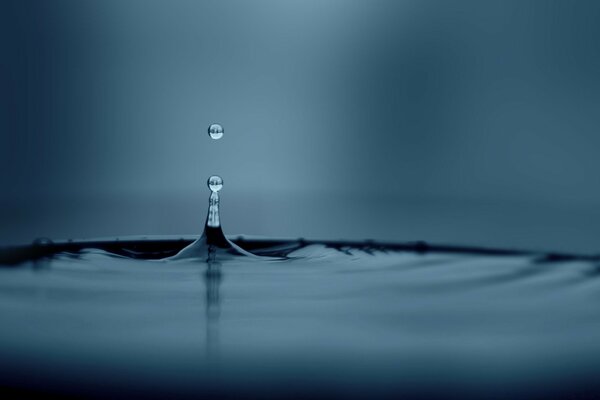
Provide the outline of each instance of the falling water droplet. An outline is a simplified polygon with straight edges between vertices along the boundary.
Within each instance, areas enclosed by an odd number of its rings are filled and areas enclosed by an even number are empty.
[[[223,127],[219,124],[214,123],[210,125],[208,129],[208,133],[211,138],[216,140],[221,138],[223,136],[224,132],[224,131]]]
[[[214,176],[210,176],[207,182],[207,184],[209,188],[213,193],[217,193],[218,192],[222,189],[223,185],[223,181],[221,177],[216,175],[212,175]]]

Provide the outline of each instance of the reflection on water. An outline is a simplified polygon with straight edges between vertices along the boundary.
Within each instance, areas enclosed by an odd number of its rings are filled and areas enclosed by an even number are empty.
[[[207,352],[209,359],[215,359],[218,354],[218,323],[220,311],[220,296],[219,292],[222,278],[221,267],[221,263],[215,260],[215,252],[210,252],[206,262],[206,269],[204,276],[206,291],[206,338]]]
[[[321,394],[362,397],[406,394],[475,396],[492,394],[500,398],[571,393],[593,393],[596,372],[600,364],[600,285],[596,260],[538,258],[527,255],[497,255],[399,251],[345,247],[338,249],[313,244],[292,252],[288,261],[272,261],[239,257],[221,259],[209,257],[207,261],[151,262],[112,256],[97,250],[59,255],[41,264],[0,268],[0,387],[77,394],[123,395],[127,394],[239,396],[262,394],[278,395]]]

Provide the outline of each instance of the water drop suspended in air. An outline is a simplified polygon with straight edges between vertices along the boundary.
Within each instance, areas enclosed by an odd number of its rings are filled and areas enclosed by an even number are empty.
[[[224,132],[224,131],[223,127],[219,124],[214,123],[210,125],[208,129],[208,133],[211,138],[216,140],[221,138],[223,136]]]
[[[213,193],[217,193],[218,192],[222,189],[223,185],[223,181],[221,177],[219,176],[214,175],[208,178],[207,184],[209,188]]]

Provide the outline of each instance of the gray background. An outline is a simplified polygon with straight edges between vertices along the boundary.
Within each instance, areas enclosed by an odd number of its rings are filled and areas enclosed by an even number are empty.
[[[206,215],[208,191],[204,182],[211,173],[223,176],[222,219],[226,233],[290,237],[411,240],[594,252],[600,250],[600,160],[597,155],[600,142],[600,2],[594,1],[162,1],[4,1],[0,7],[0,106],[0,244],[28,242],[36,237],[71,238],[139,234],[199,234]],[[224,139],[210,141],[205,130],[212,121],[225,126]]]

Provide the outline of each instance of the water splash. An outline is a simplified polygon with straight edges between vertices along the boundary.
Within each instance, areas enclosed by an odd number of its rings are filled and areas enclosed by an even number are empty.
[[[203,232],[201,237],[174,256],[166,259],[170,260],[191,259],[200,259],[209,263],[213,263],[217,257],[242,256],[255,258],[276,260],[281,258],[263,257],[257,256],[241,248],[226,238],[222,230],[220,219],[220,198],[219,193],[223,187],[223,179],[217,175],[211,175],[207,181],[207,185],[211,192],[209,199],[209,206],[206,220]],[[214,123],[209,126],[208,131],[209,136],[213,139],[220,139],[223,135],[224,131],[223,127],[219,124]]]
[[[219,192],[223,187],[223,179],[217,175],[213,175],[207,179],[207,185],[211,192],[209,199],[209,206],[206,220],[203,232],[200,238],[180,251],[177,255],[168,258],[169,260],[190,259],[200,259],[204,261],[213,262],[217,257],[238,256],[259,257],[241,248],[226,238],[222,230],[220,219],[220,199]]]
[[[245,251],[227,239],[223,233],[221,226],[219,206],[220,202],[219,192],[223,187],[223,179],[217,175],[211,175],[207,181],[207,185],[211,192],[209,199],[209,206],[206,220],[203,232],[200,238],[182,250],[176,255],[167,259],[173,260],[195,258],[204,260],[208,263],[214,262],[218,252],[222,255],[243,255],[252,256],[252,254]],[[214,123],[208,127],[208,133],[209,137],[215,140],[221,139],[225,131],[220,124]]]

